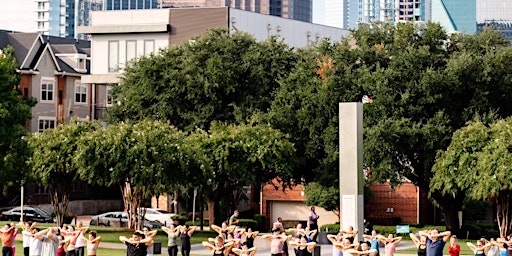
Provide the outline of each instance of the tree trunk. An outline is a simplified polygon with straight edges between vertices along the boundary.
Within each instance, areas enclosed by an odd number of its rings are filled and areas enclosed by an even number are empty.
[[[498,223],[500,233],[500,237],[505,237],[509,234],[508,233],[511,228],[511,224],[510,219],[511,221],[510,200],[510,195],[511,191],[501,191],[499,195],[495,198],[496,206],[497,207],[496,216]]]
[[[441,207],[443,211],[445,219],[445,223],[447,230],[450,230],[454,234],[459,234],[460,230],[459,223],[459,219],[458,212],[462,210],[463,203],[466,193],[462,192],[454,195],[441,195],[438,193],[432,193],[432,196]]]
[[[129,182],[125,182],[121,187],[122,189],[123,201],[125,210],[128,216],[128,228],[132,229],[141,228],[144,222],[143,218],[139,214],[138,208],[140,208],[142,200],[142,191],[134,186]],[[120,223],[121,227],[123,225],[122,220]]]
[[[215,201],[209,198],[207,203],[208,207],[208,212],[209,222],[210,226],[215,223],[215,216],[214,212],[215,208]]]
[[[62,227],[64,223],[64,215],[66,214],[69,202],[70,185],[65,184],[49,184],[48,189],[50,196],[50,201],[54,210],[55,215],[57,222],[58,227]]]

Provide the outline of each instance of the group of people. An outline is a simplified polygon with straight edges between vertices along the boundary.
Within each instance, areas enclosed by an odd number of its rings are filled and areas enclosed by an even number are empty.
[[[70,225],[61,228],[57,227],[52,227],[42,230],[37,227],[37,223],[22,222],[17,225],[22,228],[23,248],[23,252],[24,256],[85,256],[85,247],[87,244],[87,256],[95,256],[101,239],[95,231],[90,231],[87,239],[85,235],[88,229],[87,227],[83,227],[81,223],[77,223],[76,229]],[[0,229],[0,235],[2,242],[2,256],[11,256],[15,255],[16,249],[14,242],[16,236],[18,232],[17,226],[11,223],[6,225]]]

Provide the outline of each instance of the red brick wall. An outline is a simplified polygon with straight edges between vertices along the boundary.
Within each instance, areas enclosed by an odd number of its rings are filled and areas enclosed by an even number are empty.
[[[392,191],[389,183],[371,185],[370,188],[372,195],[369,200],[365,202],[364,214],[367,219],[375,221],[372,224],[379,224],[394,225],[399,223],[389,223],[394,219],[395,221],[411,223],[418,223],[418,218],[420,223],[434,223],[434,218],[439,218],[440,214],[433,206],[431,201],[428,198],[427,192],[421,190],[411,183],[405,183]],[[262,187],[262,214],[270,219],[270,211],[267,202],[272,201],[305,201],[302,184],[297,185],[289,189],[288,187],[284,192],[280,186],[277,191],[273,185],[268,184]],[[392,212],[388,212],[388,208],[392,208]],[[386,223],[378,223],[379,220]],[[273,184],[277,184],[276,180]]]

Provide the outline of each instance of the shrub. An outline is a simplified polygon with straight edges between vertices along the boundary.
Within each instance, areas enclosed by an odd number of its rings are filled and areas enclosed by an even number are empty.
[[[253,230],[258,230],[258,222],[256,220],[250,219],[239,219],[238,227],[239,226],[245,228],[251,228]]]
[[[262,231],[260,232],[268,231],[265,224],[266,224],[266,219],[265,215],[260,214],[256,214],[255,213],[254,218],[258,224],[258,228],[257,226],[256,230],[252,229],[255,231]]]
[[[199,226],[200,224],[200,220],[197,220],[194,222],[190,220],[191,221],[186,221],[185,224],[189,226]],[[209,220],[203,220],[203,226],[209,226]]]
[[[321,226],[319,232],[323,232],[338,233],[340,230],[340,224],[338,223],[334,223],[336,224],[326,224]]]

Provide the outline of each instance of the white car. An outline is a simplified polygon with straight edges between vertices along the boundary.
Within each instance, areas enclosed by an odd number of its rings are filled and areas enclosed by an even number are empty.
[[[145,209],[145,218],[148,220],[153,221],[157,221],[164,225],[168,227],[174,222],[171,218],[173,216],[177,214],[171,213],[169,212],[164,210],[151,208],[139,208],[140,214],[143,214]]]

